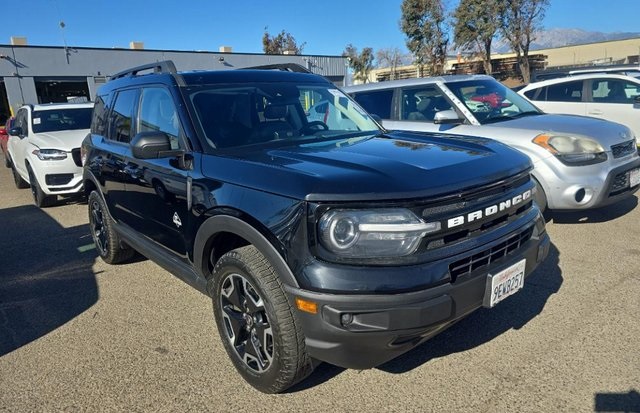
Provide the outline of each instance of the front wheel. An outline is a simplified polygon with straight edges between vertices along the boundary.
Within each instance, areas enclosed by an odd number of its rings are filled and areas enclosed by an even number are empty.
[[[533,178],[536,190],[536,192],[533,198],[540,210],[543,214],[546,212],[547,208],[547,198],[543,188],[535,178]]]
[[[300,323],[284,292],[283,286],[277,274],[266,258],[255,247],[250,245],[229,252],[221,257],[215,266],[212,277],[209,281],[209,290],[212,297],[214,314],[223,345],[237,370],[250,385],[265,393],[280,393],[306,377],[313,371],[313,365],[307,353]]]
[[[33,172],[29,166],[28,168],[29,178],[29,182],[30,186],[35,205],[41,208],[49,207],[54,204],[58,197],[54,195],[50,196],[45,194],[38,182]]]
[[[113,222],[108,212],[105,204],[100,194],[96,191],[92,191],[88,198],[89,216],[89,224],[92,237],[98,253],[103,260],[110,264],[116,264],[124,261],[132,257],[135,252],[133,249],[121,242],[119,236],[113,228]]]
[[[15,185],[17,189],[24,189],[29,187],[29,183],[24,180],[17,171],[15,167],[16,166],[12,163],[11,167]]]

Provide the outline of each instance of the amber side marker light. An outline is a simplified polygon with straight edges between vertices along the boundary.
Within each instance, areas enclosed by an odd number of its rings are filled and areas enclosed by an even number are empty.
[[[299,310],[302,311],[313,314],[317,314],[317,303],[309,301],[296,297],[296,305]]]

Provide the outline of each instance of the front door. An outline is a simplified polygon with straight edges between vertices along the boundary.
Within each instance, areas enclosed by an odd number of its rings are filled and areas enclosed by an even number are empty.
[[[640,104],[634,103],[635,98],[640,95],[640,84],[627,80],[612,78],[600,78],[591,81],[591,99],[587,104],[587,115],[596,117],[612,121],[623,124],[632,129],[636,136],[640,136]]]

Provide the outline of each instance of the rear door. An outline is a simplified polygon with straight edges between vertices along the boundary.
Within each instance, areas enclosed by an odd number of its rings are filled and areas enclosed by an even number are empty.
[[[620,123],[630,127],[636,136],[640,136],[640,104],[634,102],[636,97],[640,95],[640,82],[638,83],[628,80],[613,78],[599,78],[590,81],[590,101],[586,103],[587,111],[587,115],[604,119]]]
[[[541,109],[545,112],[556,114],[570,114],[583,116],[587,114],[585,94],[587,90],[583,80],[575,80],[573,81],[566,81],[542,87],[533,91],[526,92],[525,95],[531,100]]]
[[[141,234],[172,251],[187,260],[184,230],[188,217],[188,186],[190,182],[190,171],[181,167],[176,157],[153,159],[138,159],[132,156],[131,146],[127,146],[124,154],[126,179],[125,184],[126,196],[121,200],[124,212],[122,221]],[[178,96],[173,96],[171,90],[162,86],[151,85],[141,88],[139,103],[132,124],[134,133],[155,131],[165,133],[169,138],[173,149],[187,149],[184,143],[183,129],[180,123],[175,102]]]

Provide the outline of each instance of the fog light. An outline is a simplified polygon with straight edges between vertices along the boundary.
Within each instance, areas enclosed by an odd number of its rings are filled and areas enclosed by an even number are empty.
[[[345,313],[341,315],[341,322],[343,326],[346,326],[350,325],[353,321],[353,315],[349,313]]]
[[[584,200],[586,193],[585,189],[583,188],[582,188],[575,192],[575,198],[576,202],[580,203],[581,202]]]

